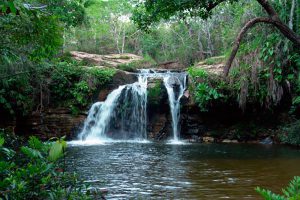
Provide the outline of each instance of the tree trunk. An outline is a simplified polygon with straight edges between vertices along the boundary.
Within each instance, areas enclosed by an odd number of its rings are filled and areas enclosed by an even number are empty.
[[[256,24],[259,23],[265,23],[274,25],[280,32],[298,47],[300,47],[300,36],[298,35],[292,30],[284,23],[282,22],[278,16],[278,15],[271,5],[269,4],[268,0],[257,0],[269,15],[269,18],[261,17],[255,18],[246,23],[238,35],[234,43],[232,52],[231,53],[229,58],[226,63],[224,70],[225,77],[226,76],[227,76],[229,72],[230,68],[238,50],[242,39],[246,32]]]
[[[125,27],[123,27],[122,41],[122,47],[121,52],[123,55],[125,47],[125,46],[126,32]]]

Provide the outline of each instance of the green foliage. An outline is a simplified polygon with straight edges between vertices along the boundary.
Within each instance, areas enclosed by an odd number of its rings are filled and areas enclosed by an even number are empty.
[[[56,16],[59,21],[64,23],[64,24],[68,29],[68,27],[81,25],[85,23],[87,19],[86,18],[86,13],[84,7],[84,2],[86,1],[78,0],[74,0],[70,1],[66,0],[40,0],[42,4],[43,3],[46,4],[49,12]]]
[[[282,143],[284,143],[294,145],[300,145],[300,133],[299,135],[300,129],[300,120],[295,121],[295,122],[283,127],[281,131],[282,132],[279,136],[280,139]]]
[[[204,69],[192,67],[189,67],[188,70],[188,74],[194,79],[199,78],[206,79],[208,76],[207,70],[206,72]]]
[[[16,14],[17,12],[16,8],[13,1],[9,1],[3,0],[5,1],[0,2],[0,10],[2,13],[6,13],[9,9],[11,12],[11,13]]]
[[[17,113],[21,115],[29,114],[27,113],[32,109],[33,105],[33,98],[32,94],[33,90],[32,86],[28,83],[30,83],[30,78],[29,76],[25,74],[26,75],[21,75],[17,77],[11,77],[7,79],[3,80],[0,80],[0,107],[2,107],[6,110],[12,115],[16,114]]]
[[[228,99],[228,95],[224,94],[228,90],[227,86],[229,86],[221,79],[210,74],[208,74],[208,72],[201,68],[193,67],[189,67],[188,69],[188,73],[191,79],[191,83],[190,90],[192,92],[195,101],[202,112],[208,111],[208,109],[209,105],[218,100],[224,100]]]
[[[162,95],[161,82],[162,81],[157,80],[155,83],[154,87],[148,88],[147,93],[148,91],[147,96],[149,103],[155,105],[159,105],[161,96]]]
[[[195,91],[195,98],[196,102],[198,105],[201,111],[208,111],[207,108],[208,105],[214,100],[216,100],[222,97],[223,97],[223,95],[219,93],[216,89],[211,87],[206,83],[198,83],[196,88]]]
[[[9,76],[0,80],[0,107],[12,116],[17,114],[22,115],[27,115],[38,106],[41,105],[40,99],[40,95],[50,95],[48,96],[42,97],[51,100],[43,106],[69,106],[75,115],[82,108],[87,106],[92,102],[92,98],[96,90],[102,87],[110,81],[115,73],[115,69],[82,66],[82,64],[71,60],[66,60],[69,58],[64,58],[66,61],[59,59],[50,64],[45,64],[32,67],[37,69],[14,76]]]
[[[102,87],[110,81],[114,74],[116,70],[108,68],[86,67],[81,66],[80,63],[72,62],[58,62],[57,66],[53,66],[52,70],[51,79],[52,81],[49,87],[52,94],[52,98],[53,102],[61,103],[60,105],[68,106],[72,106],[71,109],[76,113],[76,107],[79,108],[87,106],[92,100],[93,94],[97,89]]]
[[[300,199],[300,177],[296,176],[289,184],[286,188],[282,189],[282,191],[283,195],[276,194],[269,190],[263,189],[259,187],[258,186],[255,190],[266,200],[296,200]]]
[[[85,187],[75,174],[64,172],[64,168],[62,168],[59,158],[63,157],[66,144],[62,138],[53,143],[43,143],[35,137],[29,137],[28,146],[22,146],[17,153],[13,149],[7,148],[3,146],[4,138],[0,137],[1,144],[0,147],[0,195],[1,199],[92,199],[82,192]]]
[[[186,17],[189,16],[199,16],[204,19],[208,18],[211,14],[212,9],[219,4],[228,0],[211,0],[207,1],[189,0],[160,0],[154,1],[148,0],[139,4],[134,10],[132,19],[140,28],[146,30],[154,23],[158,23],[161,19],[167,20],[174,16]],[[231,0],[232,3],[235,0]]]

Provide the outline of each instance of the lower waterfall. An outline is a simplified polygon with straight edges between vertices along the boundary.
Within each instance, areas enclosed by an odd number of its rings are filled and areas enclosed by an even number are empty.
[[[104,140],[104,141],[113,139],[130,140],[138,140],[142,141],[147,139],[147,94],[148,78],[153,78],[162,79],[167,90],[172,118],[173,140],[178,142],[179,138],[180,128],[179,124],[180,116],[180,100],[186,89],[186,73],[180,72],[168,72],[164,73],[146,69],[141,71],[137,74],[138,78],[138,81],[134,83],[120,86],[109,94],[104,102],[97,102],[92,105],[88,113],[87,119],[85,120],[83,129],[79,135],[79,139],[83,141],[86,140]]]

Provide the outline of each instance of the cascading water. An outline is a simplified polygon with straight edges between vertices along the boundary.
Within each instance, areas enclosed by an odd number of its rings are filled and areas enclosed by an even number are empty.
[[[92,141],[93,140],[126,139],[143,140],[147,139],[147,92],[148,78],[155,78],[162,79],[167,90],[171,112],[172,118],[172,124],[174,141],[178,141],[180,129],[179,125],[180,113],[180,100],[186,88],[186,73],[178,73],[168,72],[164,73],[151,70],[141,70],[138,76],[138,81],[132,84],[120,86],[109,94],[104,102],[96,102],[90,109],[82,131],[79,135],[79,139]]]
[[[115,108],[117,104],[117,102],[122,92],[126,86],[120,86],[119,88],[111,92],[107,97],[106,101],[104,102],[98,102],[94,103],[88,113],[88,117],[85,121],[83,130],[79,135],[79,139],[82,140],[87,140],[85,139],[91,140],[101,138],[101,139],[105,139],[106,137],[105,133],[106,133],[110,119],[112,118],[111,114]]]
[[[170,108],[171,112],[172,120],[173,138],[173,142],[178,142],[179,140],[180,126],[179,128],[180,112],[180,100],[183,95],[185,90],[186,90],[186,75],[184,74],[180,76],[165,76],[163,80],[165,86],[167,90]]]

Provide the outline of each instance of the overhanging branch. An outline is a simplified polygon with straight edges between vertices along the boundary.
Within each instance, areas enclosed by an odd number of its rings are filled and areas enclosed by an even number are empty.
[[[246,23],[239,33],[234,43],[232,51],[226,63],[224,70],[224,75],[227,76],[231,67],[233,61],[235,57],[240,46],[240,44],[246,32],[256,24],[259,23],[265,23],[274,25],[282,34],[295,44],[295,45],[300,47],[300,37],[292,30],[285,24],[283,23],[279,20],[274,20],[271,18],[262,17],[258,17],[253,19]]]

